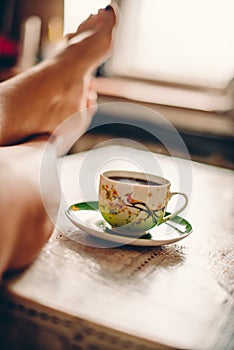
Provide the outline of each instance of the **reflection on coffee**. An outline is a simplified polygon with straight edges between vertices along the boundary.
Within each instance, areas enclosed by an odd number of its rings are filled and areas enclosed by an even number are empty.
[[[155,186],[159,186],[163,184],[159,183],[158,183],[154,181],[148,181],[146,178],[145,180],[143,179],[128,177],[114,176],[109,177],[110,180],[118,181],[124,183],[136,184],[140,185]]]

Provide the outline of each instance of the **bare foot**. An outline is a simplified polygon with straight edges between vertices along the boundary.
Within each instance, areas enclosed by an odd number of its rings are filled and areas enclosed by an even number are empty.
[[[68,46],[54,57],[45,61],[29,70],[5,82],[0,85],[0,104],[2,112],[0,118],[0,145],[7,145],[17,143],[30,136],[43,133],[52,133],[61,122],[76,112],[85,109],[94,103],[90,94],[90,81],[92,72],[105,60],[111,50],[116,20],[116,12],[111,5],[107,10],[100,10],[97,15],[90,16],[86,21],[81,24],[76,33],[69,36],[69,42]],[[75,36],[78,42],[74,43]]]
[[[117,9],[114,10],[113,6],[108,6],[109,11],[104,9],[100,9],[97,15],[92,15],[84,22],[79,26],[76,33],[70,34],[69,33],[68,38],[71,43],[80,42],[80,47],[77,46],[80,55],[82,46],[85,52],[86,59],[79,62],[79,66],[84,63],[84,69],[89,71],[96,68],[99,64],[103,62],[111,50],[113,35],[113,30],[116,24],[117,19],[116,14]],[[81,40],[85,38],[85,36],[87,40]]]
[[[90,16],[87,20],[80,25],[76,33],[69,36],[69,47],[56,56],[57,61],[61,68],[58,68],[59,72],[62,70],[66,61],[67,67],[63,77],[63,90],[59,100],[54,107],[53,113],[58,117],[58,111],[63,121],[64,115],[69,116],[78,111],[86,109],[96,103],[96,94],[93,90],[93,86],[91,77],[94,70],[106,59],[110,52],[112,47],[114,30],[116,22],[116,15],[112,7],[109,11],[99,10],[98,14]],[[51,119],[52,123],[57,122],[57,117]],[[61,113],[64,107],[64,113]],[[52,129],[54,128],[54,124],[52,124]]]

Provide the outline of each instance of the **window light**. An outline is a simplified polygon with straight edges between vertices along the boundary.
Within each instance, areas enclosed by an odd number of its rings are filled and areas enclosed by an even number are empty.
[[[234,75],[234,22],[233,18],[234,10],[234,0],[229,0],[124,0],[122,3],[121,24],[119,32],[119,38],[113,58],[107,68],[110,74],[154,80],[174,82],[184,84],[223,88],[231,79]]]

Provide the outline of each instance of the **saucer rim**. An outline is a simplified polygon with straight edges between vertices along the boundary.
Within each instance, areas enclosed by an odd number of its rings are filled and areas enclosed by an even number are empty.
[[[186,231],[183,233],[182,231],[180,236],[172,238],[168,238],[156,240],[155,238],[145,238],[130,236],[119,234],[115,231],[114,234],[106,231],[99,226],[95,225],[95,226],[88,225],[80,220],[72,214],[72,212],[79,211],[92,211],[101,214],[98,208],[98,201],[89,201],[87,202],[82,202],[71,204],[65,211],[67,218],[77,227],[87,233],[100,239],[111,241],[117,243],[133,245],[140,246],[161,246],[169,244],[175,243],[185,238],[191,234],[193,230],[191,224],[187,220],[180,216],[176,216],[176,217],[168,221],[168,223],[173,222],[183,221],[186,225]],[[152,229],[146,232],[148,233],[156,228],[152,228]]]

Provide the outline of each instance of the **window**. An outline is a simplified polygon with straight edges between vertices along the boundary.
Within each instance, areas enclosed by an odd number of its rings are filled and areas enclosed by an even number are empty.
[[[141,101],[205,110],[231,110],[234,104],[233,90],[231,82],[234,76],[234,23],[233,19],[234,7],[234,0],[122,0],[120,22],[116,44],[112,56],[105,65],[104,74],[113,79],[99,81],[100,93],[124,97]],[[78,24],[91,13],[95,13],[98,9],[107,5],[109,1],[99,0],[65,0],[65,32],[75,30]],[[226,87],[231,85],[230,90]]]
[[[234,76],[234,0],[123,0],[122,17],[117,46],[113,58],[108,67],[109,73],[125,76],[164,81],[215,88],[224,88]]]

